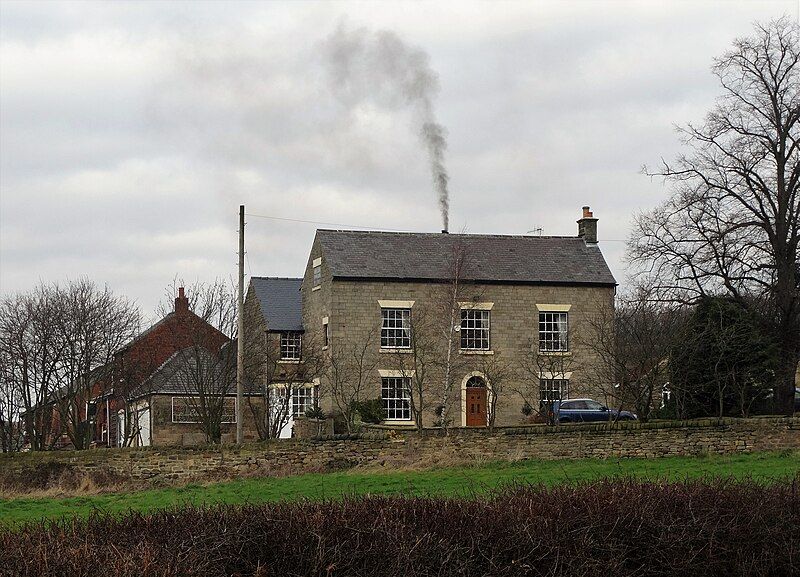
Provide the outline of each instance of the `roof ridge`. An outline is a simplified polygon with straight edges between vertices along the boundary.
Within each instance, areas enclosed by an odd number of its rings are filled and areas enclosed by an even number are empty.
[[[250,278],[252,279],[275,280],[284,280],[301,281],[304,279],[301,277],[277,277],[269,276],[251,275]]]
[[[571,235],[539,235],[482,233],[469,233],[415,232],[409,231],[405,232],[395,231],[369,230],[335,229],[317,229],[317,232],[352,233],[367,235],[381,235],[426,236],[443,237],[448,234],[451,237],[490,238],[551,239],[565,239],[582,240],[582,237]]]

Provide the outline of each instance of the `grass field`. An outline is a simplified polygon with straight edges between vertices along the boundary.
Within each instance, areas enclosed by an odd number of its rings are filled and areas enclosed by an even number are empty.
[[[383,494],[398,494],[446,497],[480,495],[507,484],[520,483],[552,485],[585,481],[608,477],[625,476],[643,479],[679,480],[704,477],[728,477],[768,482],[800,475],[800,452],[782,452],[700,457],[673,457],[654,459],[529,461],[493,463],[474,467],[374,473],[352,472],[302,475],[282,478],[255,478],[204,485],[198,485],[125,493],[65,498],[27,498],[0,500],[0,525],[14,525],[35,520],[89,515],[93,510],[115,514],[131,511],[145,512],[190,504],[200,505],[221,503],[236,504],[305,499],[334,499],[348,495]]]

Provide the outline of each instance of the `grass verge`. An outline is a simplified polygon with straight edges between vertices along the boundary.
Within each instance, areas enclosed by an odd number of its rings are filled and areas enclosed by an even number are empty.
[[[391,495],[453,497],[485,494],[509,484],[540,484],[548,486],[607,478],[626,477],[644,480],[680,480],[698,478],[723,478],[746,479],[767,483],[797,476],[800,472],[800,451],[698,457],[671,457],[655,459],[586,459],[578,460],[498,462],[472,467],[374,473],[352,472],[301,475],[283,478],[254,478],[203,485],[194,484],[183,487],[67,498],[25,498],[0,500],[0,525],[13,526],[32,521],[78,516],[85,517],[94,512],[119,514],[131,511],[146,513],[165,508],[195,505],[260,503],[306,499],[325,500],[358,495]]]

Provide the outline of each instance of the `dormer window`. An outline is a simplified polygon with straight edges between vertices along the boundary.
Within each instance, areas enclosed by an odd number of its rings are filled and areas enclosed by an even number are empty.
[[[300,332],[292,331],[285,331],[280,334],[280,360],[285,361],[299,361],[301,358],[302,340],[302,336]]]

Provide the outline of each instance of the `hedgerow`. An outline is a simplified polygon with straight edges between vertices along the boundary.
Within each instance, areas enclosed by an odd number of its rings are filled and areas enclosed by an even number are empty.
[[[800,574],[800,482],[799,478],[769,485],[728,480],[659,483],[631,480],[611,480],[549,488],[538,486],[512,486],[489,497],[466,499],[391,497],[352,498],[333,502],[299,502],[231,507],[193,508],[120,516],[96,514],[88,519],[42,522],[0,532],[0,574],[19,576],[85,576],[103,574],[119,576],[336,576],[573,576],[779,576]]]

